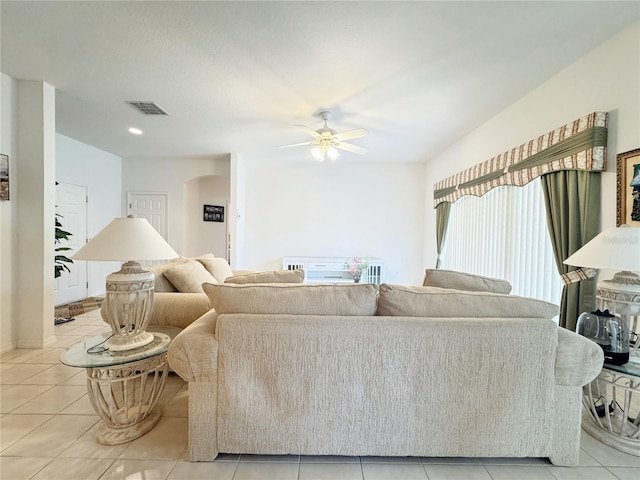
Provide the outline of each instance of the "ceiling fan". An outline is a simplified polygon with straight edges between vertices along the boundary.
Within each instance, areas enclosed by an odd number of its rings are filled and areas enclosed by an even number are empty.
[[[369,135],[367,131],[363,129],[356,129],[340,133],[330,128],[327,123],[332,117],[331,111],[323,111],[318,114],[324,122],[324,126],[317,130],[313,130],[303,125],[295,125],[313,137],[313,140],[305,142],[288,145],[279,148],[285,148],[308,145],[315,145],[311,150],[312,156],[317,160],[322,161],[327,157],[332,161],[337,159],[340,155],[338,149],[343,150],[362,155],[368,151],[365,148],[347,143],[345,141]]]

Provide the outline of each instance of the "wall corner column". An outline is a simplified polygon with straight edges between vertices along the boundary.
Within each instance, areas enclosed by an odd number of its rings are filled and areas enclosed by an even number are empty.
[[[17,211],[17,288],[15,294],[18,334],[17,347],[22,348],[42,348],[54,343],[54,290],[55,284],[54,269],[55,187],[55,88],[39,81],[18,81],[17,160],[19,164],[16,193],[18,206]]]

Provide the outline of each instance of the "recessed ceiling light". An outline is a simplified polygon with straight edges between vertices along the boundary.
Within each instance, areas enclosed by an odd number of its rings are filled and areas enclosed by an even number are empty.
[[[141,130],[137,128],[132,127],[127,130],[132,134],[137,135],[141,135],[143,133],[142,130]]]

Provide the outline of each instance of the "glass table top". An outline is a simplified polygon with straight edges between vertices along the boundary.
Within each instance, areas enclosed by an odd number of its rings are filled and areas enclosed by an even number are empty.
[[[609,370],[614,371],[628,375],[640,377],[640,356],[638,356],[636,352],[631,353],[629,362],[623,365],[613,365],[605,364],[604,367]]]
[[[91,337],[75,344],[60,355],[60,360],[63,364],[74,367],[89,368],[107,367],[120,365],[138,361],[165,353],[171,341],[171,337],[163,333],[149,332],[153,334],[154,338],[150,344],[137,348],[129,350],[116,352],[106,351],[98,353],[88,353],[87,350],[104,342],[112,335],[107,333]]]

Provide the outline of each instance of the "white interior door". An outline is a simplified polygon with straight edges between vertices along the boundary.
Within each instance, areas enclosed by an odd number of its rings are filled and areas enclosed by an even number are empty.
[[[155,193],[134,193],[130,192],[127,194],[128,208],[128,214],[138,218],[146,218],[149,222],[162,237],[167,241],[167,195]],[[163,263],[165,261],[159,261],[149,262],[147,261],[142,263],[147,266],[154,264]]]
[[[65,246],[73,249],[60,254],[70,257],[81,247],[86,243],[87,235],[87,187],[59,182],[56,188],[56,212],[63,217],[58,219],[62,225],[62,229],[72,234],[67,242],[63,240],[58,246]],[[54,305],[62,305],[87,298],[87,262],[79,261],[68,265],[70,272],[63,271],[61,276],[55,280]]]

